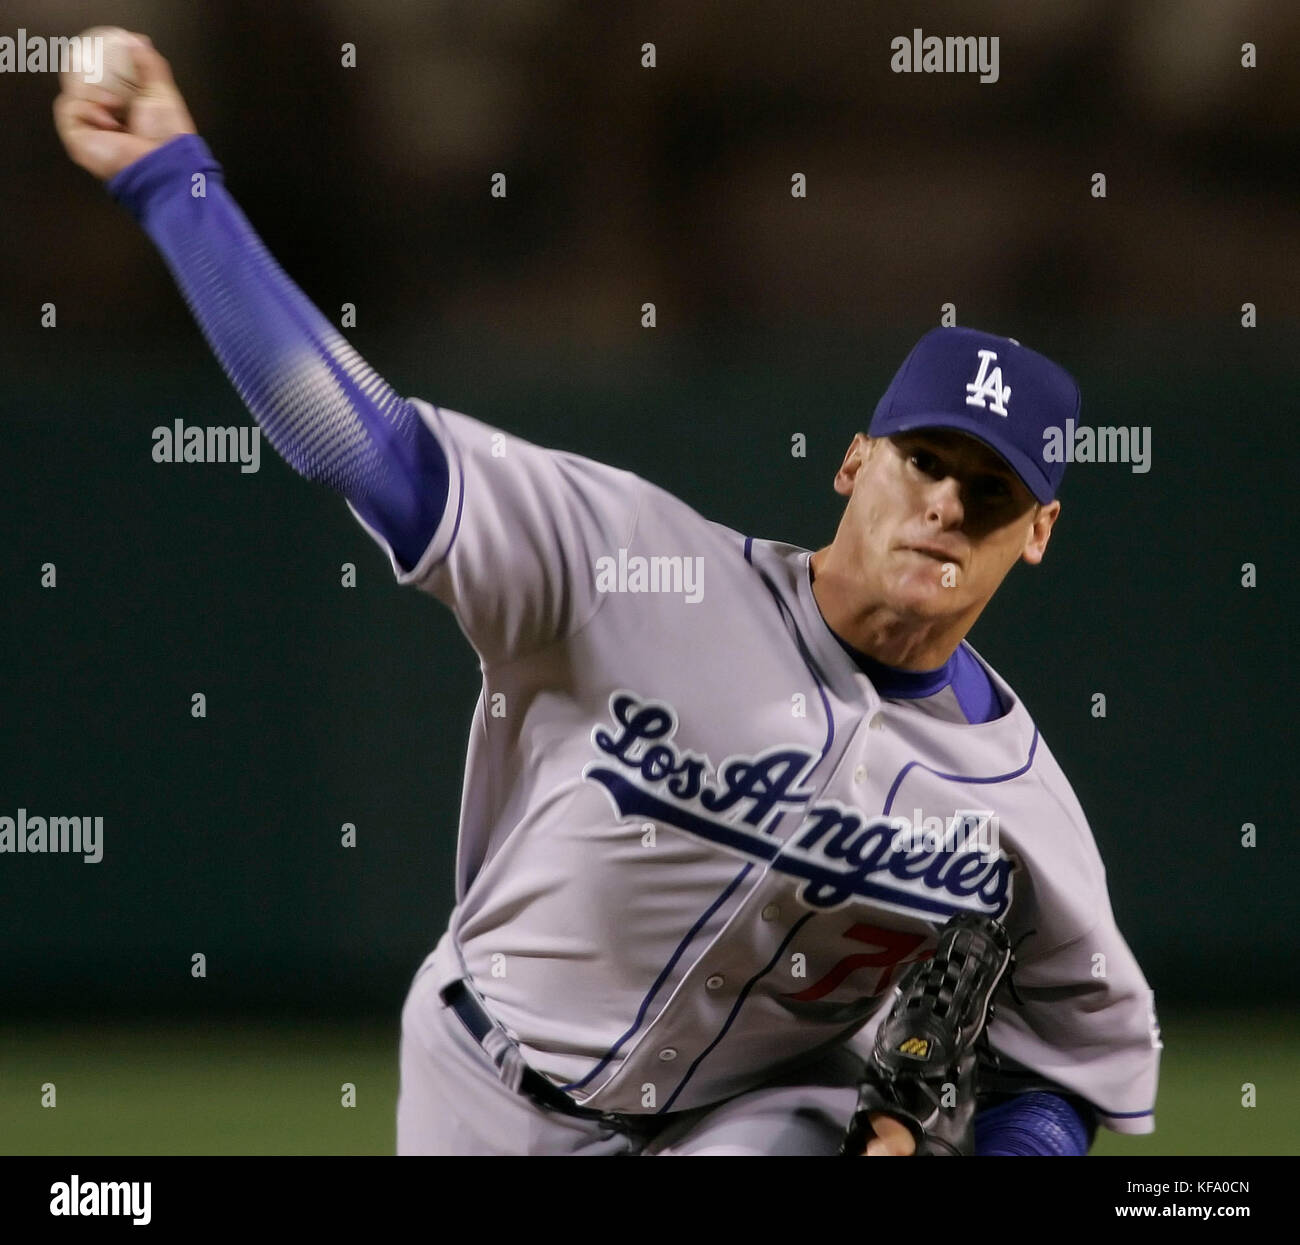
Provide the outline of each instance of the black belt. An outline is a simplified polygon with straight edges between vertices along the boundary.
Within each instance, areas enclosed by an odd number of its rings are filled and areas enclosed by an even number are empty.
[[[625,1115],[580,1107],[550,1081],[531,1068],[525,1066],[519,1086],[521,1092],[540,1105],[566,1115],[623,1127],[645,1127],[651,1120],[646,1117]],[[481,1046],[486,1036],[496,1027],[490,1016],[484,1010],[462,980],[457,980],[441,990],[441,997],[456,1014],[477,1043]]]

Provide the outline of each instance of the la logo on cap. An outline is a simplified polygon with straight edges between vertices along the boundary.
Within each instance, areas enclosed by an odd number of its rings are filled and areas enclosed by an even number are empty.
[[[979,349],[978,354],[980,362],[977,376],[974,381],[966,385],[966,404],[990,410],[1004,417],[1008,415],[1006,404],[1011,395],[1011,386],[1003,386],[1001,366],[995,367],[990,373],[989,364],[998,362],[996,352],[986,349]],[[985,398],[992,400],[986,407]]]

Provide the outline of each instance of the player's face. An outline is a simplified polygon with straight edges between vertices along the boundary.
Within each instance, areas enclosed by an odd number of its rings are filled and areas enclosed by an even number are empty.
[[[849,496],[845,530],[855,560],[859,560],[864,585],[882,604],[900,614],[932,618],[966,616],[982,609],[1016,561],[1040,562],[1061,503],[1055,501],[1039,508],[1030,492],[1001,457],[975,439],[951,430],[935,429],[877,439],[857,435],[836,478],[836,490]]]

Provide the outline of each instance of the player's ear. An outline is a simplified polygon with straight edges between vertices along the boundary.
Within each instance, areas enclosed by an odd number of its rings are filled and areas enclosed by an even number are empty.
[[[870,451],[874,439],[858,431],[854,436],[834,479],[834,488],[837,493],[846,496],[851,495],[857,474]]]
[[[1035,566],[1042,561],[1055,523],[1061,509],[1061,503],[1058,499],[1046,504],[1038,503],[1022,554],[1023,561]]]

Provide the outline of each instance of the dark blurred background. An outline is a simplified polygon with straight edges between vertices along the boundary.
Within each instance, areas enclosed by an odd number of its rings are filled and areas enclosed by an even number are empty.
[[[1082,383],[1084,424],[1149,426],[1153,465],[1077,464],[1066,474],[1062,518],[1042,567],[1017,567],[970,638],[1026,700],[1092,820],[1120,925],[1188,1042],[1269,1007],[1272,1032],[1290,1035],[1300,989],[1296,837],[1283,816],[1296,688],[1285,636],[1297,602],[1283,540],[1294,534],[1300,181],[1300,8],[1286,0],[977,0],[916,3],[567,3],[559,0],[87,3],[9,0],[0,34],[68,34],[104,22],[147,32],[166,56],[234,195],[281,263],[334,322],[354,303],[353,344],[395,387],[530,437],[631,468],[741,531],[816,548],[834,533],[833,470],[909,346],[953,303],[958,322],[1010,335],[1060,360]],[[52,74],[1,74],[4,168],[0,181],[0,502],[3,644],[0,811],[104,816],[105,859],[0,855],[0,1005],[13,1050],[90,1024],[376,1023],[388,1042],[408,980],[448,917],[465,737],[478,688],[476,663],[449,614],[392,580],[386,561],[335,495],[299,480],[265,444],[261,472],[151,461],[154,426],[249,422],[146,237],[62,151],[51,127]],[[890,39],[913,31],[999,36],[999,76],[891,73]],[[37,1141],[0,1112],[0,1149]],[[208,696],[207,720],[189,716],[195,690]],[[339,587],[343,562],[357,564],[358,587]],[[190,977],[192,953],[207,955],[207,979]],[[641,328],[642,303],[657,305],[657,328]]]

